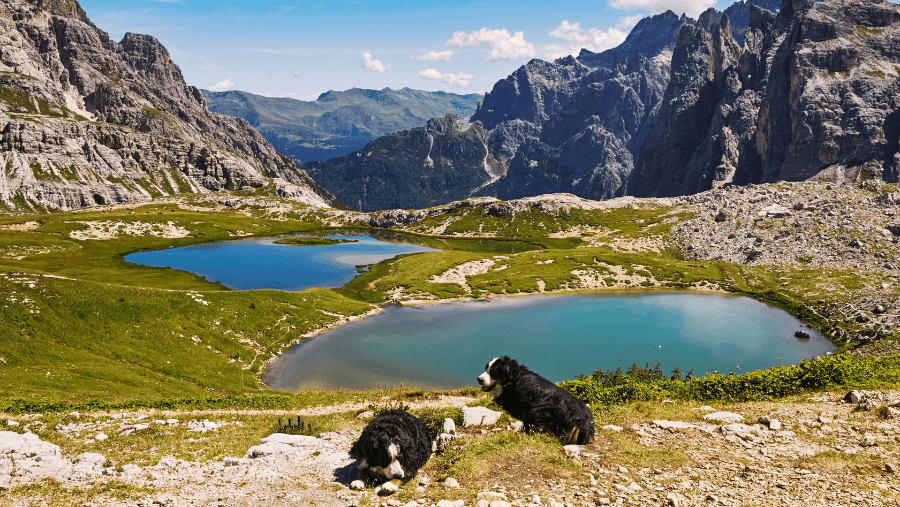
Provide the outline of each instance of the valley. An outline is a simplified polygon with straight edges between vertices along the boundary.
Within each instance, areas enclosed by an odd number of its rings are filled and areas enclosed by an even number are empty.
[[[153,36],[127,33],[116,43],[72,0],[0,0],[0,464],[0,506],[211,506],[320,504],[361,507],[558,507],[604,505],[897,505],[900,432],[900,204],[897,83],[900,5],[880,0],[748,0],[692,17],[667,11],[639,20],[620,46],[546,61],[534,57],[482,95],[395,89],[331,91],[308,103],[239,92],[207,92],[188,84],[169,51]],[[474,385],[440,389],[386,381],[376,388],[280,391],[266,385],[266,369],[292,348],[322,333],[408,311],[514,298],[673,294],[742,296],[786,312],[826,344],[813,355],[753,371],[679,366],[662,346],[611,363],[593,362],[554,374],[559,385],[589,405],[597,424],[597,441],[572,449],[547,436],[520,433],[514,421]],[[224,241],[310,236],[279,248],[296,252],[359,244],[312,245],[345,234],[413,244],[418,249],[349,268],[349,282],[294,290],[235,290],[194,273],[125,261],[129,254],[202,246],[214,254]],[[348,487],[359,471],[347,450],[368,420],[386,408],[407,408],[445,438],[419,475],[392,494]],[[542,355],[589,354],[564,340],[558,324],[537,347]],[[430,347],[438,368],[448,368],[454,344]],[[382,75],[393,71],[366,51],[362,67]],[[760,340],[810,340],[810,333],[799,329]],[[239,258],[229,270],[276,270]],[[410,60],[447,61],[454,51],[430,52]],[[434,71],[447,84],[466,77]],[[666,368],[650,361],[665,353]]]

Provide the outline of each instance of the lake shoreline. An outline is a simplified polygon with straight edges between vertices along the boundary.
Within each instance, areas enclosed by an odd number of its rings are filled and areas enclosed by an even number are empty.
[[[367,389],[366,387],[359,387],[360,382],[375,382],[371,385],[376,385],[389,375],[396,375],[397,382],[401,382],[407,387],[415,386],[428,389],[446,388],[438,378],[444,376],[444,370],[424,367],[428,360],[423,363],[414,362],[420,364],[418,373],[414,373],[401,363],[394,362],[389,358],[398,356],[399,351],[409,351],[412,357],[416,357],[416,344],[410,348],[409,341],[422,344],[427,348],[434,339],[435,327],[425,323],[422,331],[413,331],[422,334],[420,338],[418,334],[411,335],[409,331],[403,331],[396,335],[390,330],[390,326],[394,326],[398,329],[408,329],[412,326],[420,325],[419,322],[427,323],[432,317],[426,317],[424,321],[416,319],[411,321],[410,313],[390,314],[395,316],[397,320],[392,317],[387,320],[383,319],[372,326],[365,326],[358,333],[352,330],[341,332],[330,338],[340,341],[318,342],[310,342],[309,339],[327,331],[332,331],[349,322],[362,320],[368,317],[380,314],[388,305],[382,305],[370,311],[350,319],[344,319],[329,326],[325,326],[305,334],[301,341],[296,342],[281,353],[267,361],[265,369],[259,373],[263,383],[268,389],[286,392],[298,392],[310,390],[336,389],[335,380],[331,372],[338,371],[346,371],[349,376],[347,382],[343,388],[352,390]],[[495,301],[497,297],[509,300],[519,299],[523,300],[532,298],[536,296],[592,296],[618,298],[641,298],[646,296],[667,295],[720,296],[728,299],[747,298],[758,304],[771,310],[778,310],[790,318],[793,324],[781,322],[776,329],[769,329],[765,326],[750,326],[758,329],[748,335],[752,343],[762,338],[753,336],[765,335],[762,339],[792,338],[796,330],[814,330],[811,326],[784,309],[770,303],[741,294],[736,294],[721,290],[705,290],[656,287],[654,288],[603,289],[570,289],[548,292],[542,292],[511,294],[493,294],[489,297],[477,298],[450,298],[437,300],[407,301],[402,304],[395,304],[390,306],[403,307],[417,307],[442,303],[470,303]],[[634,350],[628,348],[641,344],[648,339],[654,340],[656,336],[673,337],[680,336],[679,340],[684,340],[686,336],[694,336],[703,337],[705,332],[710,333],[722,324],[716,324],[711,328],[704,324],[699,324],[710,331],[700,331],[700,334],[692,334],[686,335],[680,332],[665,332],[661,334],[656,330],[654,335],[648,335],[642,332],[636,335],[633,345],[630,336],[626,342],[622,342],[621,330],[628,329],[633,329],[634,323],[626,318],[619,327],[613,326],[601,326],[601,339],[606,340],[612,339],[618,350],[621,344],[626,344],[625,349],[631,350],[630,356],[621,357],[621,361],[612,365],[602,364],[605,359],[597,361],[596,365],[592,362],[578,367],[586,371],[598,368],[614,368],[618,365],[624,367],[631,364]],[[803,359],[820,355],[835,348],[834,344],[816,329],[816,335],[823,339],[817,350],[804,352],[805,348],[781,344],[800,354],[793,356],[790,351],[784,356],[787,364],[793,364]],[[687,369],[692,368],[700,370],[706,368],[723,370],[727,371],[728,367],[723,361],[730,362],[731,358],[724,358],[718,353],[710,358],[714,361],[701,362],[681,361],[674,365]],[[765,362],[767,359],[759,355],[754,351],[747,355],[746,359],[740,354],[734,356],[734,361],[739,364],[737,372],[742,373],[770,366],[760,366],[760,359]],[[471,317],[467,317],[469,310],[461,310],[461,314],[455,309],[450,310],[440,310],[437,315],[454,316],[450,319],[484,318],[476,316],[487,310],[475,310]],[[442,350],[447,347],[449,343],[465,343],[473,336],[471,328],[466,333],[460,335],[462,341],[457,342],[455,338],[450,338],[451,342],[438,341],[435,346]],[[388,349],[377,348],[376,350],[388,350],[392,347],[397,348],[391,355],[376,352],[373,356],[372,343],[379,343],[379,340],[388,340],[383,342]],[[710,350],[709,344],[719,343],[715,337],[707,336],[700,341],[706,345],[701,346],[701,350]],[[690,312],[686,314],[680,311],[676,314],[688,319],[687,322],[705,322],[706,318],[701,317],[699,321],[692,317]],[[525,343],[532,338],[528,331],[519,330],[518,334],[513,333],[509,336],[521,336]],[[497,309],[499,313],[497,319],[504,319],[509,307],[502,303]],[[307,353],[305,358],[301,359],[296,354],[303,354],[305,349],[299,346],[317,344]],[[556,372],[560,380],[568,379],[573,375],[568,372]],[[706,310],[708,315],[726,315],[719,306],[719,310]],[[313,383],[329,378],[323,382],[326,387],[309,387],[311,378]],[[599,359],[612,357],[612,355],[602,351],[595,351]],[[690,307],[703,311],[708,303],[703,303],[700,307],[690,303]],[[585,336],[582,331],[573,336],[576,340],[575,344]],[[360,346],[366,347],[370,351],[361,355],[358,351]],[[298,368],[299,378],[296,373],[290,371],[285,375],[286,368]],[[558,324],[552,324],[553,320],[547,320],[550,329],[557,329]],[[751,370],[742,369],[745,360],[750,363]],[[568,320],[555,322],[581,322],[580,317]],[[375,375],[369,379],[364,372],[370,369]],[[729,332],[723,331],[714,336],[731,336]],[[292,384],[298,388],[290,387],[291,383],[302,378],[308,379]],[[656,303],[651,303],[648,311],[653,312],[652,308],[657,308]],[[559,308],[561,303],[548,303],[553,307]],[[652,353],[650,357],[650,363],[657,362],[658,358],[654,359]],[[547,308],[541,303],[535,303],[539,309]],[[607,318],[598,322],[619,322],[611,320]],[[511,327],[501,327],[505,330],[515,329],[515,324]],[[665,337],[660,343],[664,346],[667,342]],[[576,312],[580,312],[579,306],[574,306]],[[315,358],[320,358],[326,362],[321,363]],[[460,329],[449,326],[447,330]],[[582,305],[583,303],[573,301],[573,304]],[[587,313],[579,313],[576,315],[592,315]],[[376,368],[372,370],[374,364],[381,364]],[[415,378],[424,384],[416,384]],[[350,387],[354,382],[358,383],[356,387]],[[663,307],[675,309],[668,304]],[[656,341],[651,349],[656,350]],[[590,350],[593,345],[588,345],[586,350]],[[544,321],[539,319],[540,325],[544,325]],[[613,301],[614,306],[622,303]],[[357,365],[371,365],[357,368]],[[530,303],[526,303],[526,308],[530,308]],[[643,308],[641,303],[635,307]],[[713,305],[722,305],[713,301]],[[759,312],[759,310],[747,310],[753,312]],[[743,318],[738,315],[738,322]],[[731,309],[726,312],[731,315]],[[752,347],[744,352],[753,350]],[[353,380],[355,374],[363,377],[358,376]],[[467,360],[463,366],[471,361]],[[772,364],[775,364],[773,355]],[[388,375],[387,371],[394,372]],[[447,378],[452,379],[454,374]],[[669,368],[673,365],[663,366]],[[388,325],[388,320],[393,323]],[[323,367],[326,363],[330,366]],[[755,308],[752,304],[749,308]],[[738,327],[746,327],[746,324]],[[780,356],[778,360],[781,365]],[[734,369],[735,365],[729,367]]]

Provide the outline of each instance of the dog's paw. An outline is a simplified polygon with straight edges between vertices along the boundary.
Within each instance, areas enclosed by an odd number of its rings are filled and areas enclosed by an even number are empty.
[[[357,490],[363,490],[365,487],[365,483],[361,480],[355,480],[350,483],[350,489]]]
[[[381,485],[381,494],[388,495],[395,493],[400,489],[395,483],[391,482],[387,482]]]

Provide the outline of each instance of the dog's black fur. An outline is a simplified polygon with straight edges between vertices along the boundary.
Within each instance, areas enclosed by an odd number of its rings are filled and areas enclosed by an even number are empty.
[[[593,440],[595,432],[592,413],[586,405],[571,394],[507,356],[501,356],[486,364],[486,372],[477,378],[483,390],[494,396],[494,401],[512,416],[524,422],[524,430],[554,434],[565,444],[577,444],[582,445]]]
[[[386,479],[399,478],[405,482],[415,476],[418,470],[427,462],[432,452],[432,434],[426,425],[416,417],[403,410],[392,409],[380,412],[364,429],[360,437],[352,446],[350,451],[358,461],[363,472],[376,476],[380,475]],[[402,475],[396,475],[396,465],[390,466],[395,459],[400,465]],[[390,449],[393,444],[397,455],[392,457]]]

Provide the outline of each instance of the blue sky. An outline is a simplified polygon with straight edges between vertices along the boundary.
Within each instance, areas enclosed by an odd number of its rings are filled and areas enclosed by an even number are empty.
[[[562,3],[531,0],[502,0],[441,2],[352,0],[346,1],[238,0],[80,0],[90,19],[118,42],[127,32],[150,34],[158,38],[169,51],[189,84],[206,89],[237,89],[265,95],[311,100],[324,91],[353,88],[410,88],[465,93],[483,93],[533,57],[549,60],[585,47],[599,51],[619,44],[640,18],[669,9],[695,16],[710,5],[724,10],[734,0],[575,0]]]

